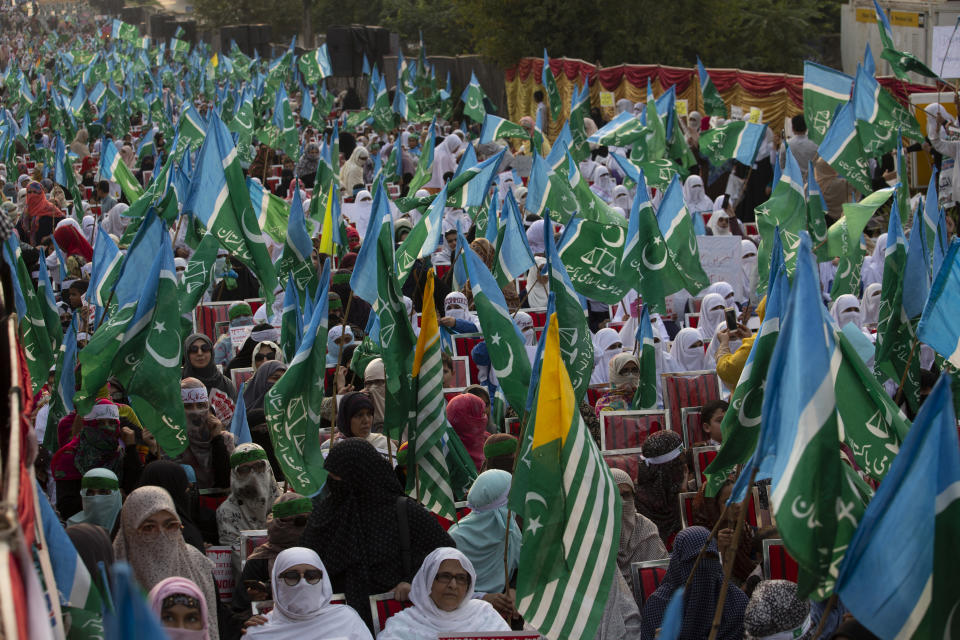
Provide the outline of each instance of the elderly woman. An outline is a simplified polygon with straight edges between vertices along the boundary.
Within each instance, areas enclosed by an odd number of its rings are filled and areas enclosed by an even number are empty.
[[[509,631],[510,627],[491,604],[481,599],[474,599],[476,575],[473,565],[466,555],[454,548],[440,547],[427,556],[413,580],[410,596],[414,606],[398,613],[388,619],[385,627],[378,637],[382,640],[435,640],[439,634],[461,632],[468,630],[479,633],[486,632]]]
[[[151,608],[160,619],[169,640],[210,640],[210,631],[208,623],[208,607],[202,590],[190,579],[179,577],[171,577],[162,580],[153,587],[148,595],[148,600]]]
[[[670,557],[659,535],[656,525],[636,510],[636,493],[634,482],[626,472],[620,469],[612,468],[611,473],[618,487],[622,505],[622,522],[617,564],[625,580],[630,580],[630,565],[635,562],[663,559]]]
[[[270,640],[372,640],[372,635],[358,614],[350,606],[331,604],[333,589],[328,572],[319,557],[314,551],[301,547],[292,547],[283,551],[277,556],[273,566],[272,579],[274,594],[274,609],[266,616],[265,623],[259,626],[248,626],[245,634],[247,638]]]
[[[212,603],[217,602],[216,588],[213,576],[213,564],[203,553],[185,543],[181,534],[181,524],[176,512],[176,508],[169,494],[161,487],[147,486],[138,488],[128,496],[121,514],[121,528],[113,542],[116,559],[128,562],[131,566],[138,583],[145,589],[151,589],[166,578],[175,577],[186,578],[197,584],[205,600]],[[212,638],[219,637],[216,608],[206,610],[207,627]]]
[[[267,461],[267,452],[255,443],[246,443],[238,446],[230,457],[230,495],[216,510],[220,544],[230,546],[239,551],[240,539],[240,532],[244,530],[263,529],[274,500],[282,494],[274,476],[272,468]]]

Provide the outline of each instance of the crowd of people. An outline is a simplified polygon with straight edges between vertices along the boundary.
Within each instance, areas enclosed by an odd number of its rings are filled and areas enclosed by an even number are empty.
[[[375,302],[355,296],[350,284],[362,246],[378,240],[366,228],[378,178],[395,157],[396,199],[431,198],[459,175],[462,164],[503,154],[487,200],[491,209],[516,201],[533,265],[501,287],[510,315],[534,364],[550,297],[546,248],[564,229],[527,210],[530,143],[479,142],[480,124],[456,110],[432,126],[399,118],[388,132],[363,122],[349,131],[349,92],[338,95],[320,126],[305,116],[303,106],[320,95],[302,84],[289,95],[300,157],[293,157],[265,138],[237,139],[249,184],[288,207],[296,199],[306,213],[322,194],[323,154],[331,149],[344,233],[329,287],[323,410],[312,427],[326,474],[325,485],[315,497],[293,492],[276,453],[278,434],[270,428],[268,395],[293,365],[293,353],[281,332],[285,287],[265,291],[251,265],[221,247],[198,305],[224,311],[216,326],[203,327],[193,308],[185,310],[180,385],[187,448],[174,458],[166,454],[114,371],[89,412],[79,412],[59,404],[61,381],[81,382],[83,369],[75,360],[51,368],[27,411],[39,446],[32,469],[97,588],[108,594],[110,565],[126,561],[169,638],[200,639],[372,638],[431,640],[452,632],[537,631],[519,610],[515,590],[525,522],[507,504],[521,447],[520,407],[507,407],[469,284],[458,279],[458,230],[492,273],[498,266],[500,239],[480,228],[476,211],[446,206],[436,248],[416,260],[401,293],[415,335],[425,305],[436,306],[442,347],[445,435],[466,450],[467,484],[454,489],[460,515],[454,523],[428,510],[408,488],[408,435],[389,409],[389,354],[380,352]],[[715,495],[708,493],[693,451],[722,447],[724,418],[763,320],[766,299],[758,293],[758,234],[754,209],[768,199],[785,154],[793,153],[805,176],[811,165],[824,197],[826,224],[839,219],[852,191],[809,141],[803,116],[793,117],[789,142],[770,126],[752,165],[713,167],[699,148],[699,136],[726,121],[694,112],[674,120],[693,159],[682,187],[687,212],[702,235],[739,237],[738,277],[674,299],[671,313],[651,314],[658,410],[665,410],[664,374],[716,373],[716,398],[694,407],[700,430],[674,426],[649,433],[633,455],[639,465],[610,468],[623,511],[610,593],[596,632],[597,639],[656,638],[674,592],[686,587],[680,638],[707,639],[721,594],[725,595],[718,638],[875,638],[843,608],[800,596],[794,581],[764,578],[763,541],[780,538],[768,505],[768,484],[758,483],[757,513],[724,508],[736,478],[731,475]],[[141,189],[148,192],[178,144],[162,132],[191,106],[202,116],[222,108],[224,86],[263,76],[256,65],[248,77],[216,75],[212,94],[183,95],[188,82],[166,74],[191,63],[162,50],[156,75],[168,113],[162,126],[149,104],[130,96],[149,88],[119,80],[129,114],[99,113],[96,98],[83,98],[74,133],[47,106],[20,125],[14,117],[24,90],[6,81],[0,153],[13,160],[0,165],[0,234],[5,243],[3,277],[16,279],[21,264],[39,296],[48,277],[62,340],[71,331],[81,352],[104,322],[96,249],[106,236],[124,253],[131,241],[129,210],[137,200],[101,164],[109,142]],[[633,290],[617,305],[584,299],[595,362],[578,413],[600,448],[604,414],[635,410],[645,356],[638,338],[644,301]],[[76,59],[113,61],[117,35],[81,15],[13,11],[1,14],[0,68],[19,68],[32,97],[64,90],[52,75],[60,58],[51,43],[68,33]],[[831,296],[838,259],[820,262],[821,300],[838,328],[855,329],[868,346],[876,341],[890,204],[878,209],[864,231],[865,254],[857,293]],[[594,144],[578,168],[592,193],[626,221],[638,196],[658,204],[662,189],[640,194],[615,158],[630,149]],[[935,119],[931,138],[915,148],[939,168],[956,159],[956,123],[945,111]],[[197,248],[188,224],[170,229],[178,282],[182,282]],[[398,250],[426,213],[426,205],[402,211],[391,201],[394,248]],[[232,593],[224,594],[206,552],[212,547],[230,547]],[[933,349],[920,345],[921,397],[933,387],[940,372]],[[588,135],[622,112],[642,113],[643,105],[620,102],[612,114],[595,107],[583,124]],[[635,583],[632,567],[652,561],[664,571],[655,590],[647,594]],[[883,158],[873,161],[877,189],[902,179]],[[400,604],[386,620],[376,619],[369,600],[382,593]],[[323,270],[322,230],[312,229],[314,278]],[[538,91],[538,118],[519,121],[531,134],[551,112]],[[910,419],[915,415],[893,379],[886,386]],[[285,251],[284,242],[262,235],[274,261]],[[436,271],[433,300],[423,299],[428,270]],[[120,64],[132,70],[141,57],[133,53]],[[68,161],[56,168],[57,139]],[[955,220],[952,208],[945,219],[952,238]],[[694,494],[687,514],[682,494]]]

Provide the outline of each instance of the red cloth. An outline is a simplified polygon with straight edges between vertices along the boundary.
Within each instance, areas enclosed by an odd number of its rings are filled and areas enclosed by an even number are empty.
[[[79,255],[83,257],[86,262],[91,262],[93,258],[93,248],[88,241],[75,221],[71,221],[75,224],[66,224],[62,223],[56,227],[53,234],[56,241],[60,248],[68,255]]]
[[[474,395],[465,393],[454,397],[447,405],[446,411],[448,421],[463,443],[466,449],[479,471],[484,461],[483,447],[487,436],[486,427],[487,423],[486,404],[483,400]]]
[[[83,158],[81,166],[81,175],[85,174],[88,172],[94,172],[97,168],[98,162],[92,155],[88,155]]]

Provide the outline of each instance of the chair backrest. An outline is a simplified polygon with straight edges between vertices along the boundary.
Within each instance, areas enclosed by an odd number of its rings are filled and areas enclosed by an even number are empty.
[[[606,452],[602,452],[603,458],[606,464],[611,468],[615,468],[623,470],[634,480],[637,478],[641,455],[640,449],[636,449],[632,451],[624,450],[614,453]]]
[[[547,314],[546,309],[526,309],[525,312],[529,314],[533,322],[533,326],[536,328],[542,328],[546,325]]]
[[[505,418],[506,432],[515,437],[519,438],[521,434],[522,426],[519,418],[515,417]]]
[[[241,384],[250,380],[255,373],[253,367],[236,367],[230,370],[231,379],[235,388],[239,390]]]
[[[799,570],[797,562],[788,553],[781,539],[764,539],[763,544],[763,571],[765,579],[782,579],[797,582]]]
[[[198,508],[211,510],[215,512],[218,507],[225,501],[229,495],[229,489],[215,488],[209,489],[199,489]]]
[[[638,604],[642,609],[643,604],[663,581],[669,563],[669,559],[633,562],[630,566],[632,587]]]
[[[258,530],[241,530],[240,534],[241,542],[240,546],[241,568],[242,569],[247,559],[254,549],[268,541],[267,529],[260,529]]]
[[[664,429],[666,421],[665,414],[661,411],[635,410],[637,411],[602,411],[600,415],[601,429],[601,451],[613,451],[640,448],[651,433]]]
[[[393,592],[388,592],[369,596],[370,606],[374,632],[374,636],[384,629],[387,619],[391,616],[406,608],[413,606],[412,602],[407,601],[403,602],[394,599]]]
[[[678,494],[678,498],[680,505],[681,518],[682,528],[686,528],[690,526],[693,521],[693,502],[698,492],[683,492]]]
[[[484,341],[483,336],[479,334],[461,334],[453,336],[455,356],[466,359],[468,364],[468,379],[478,381],[479,379],[479,370],[472,357],[472,350],[478,344]]]
[[[454,356],[453,360],[454,382],[453,387],[458,388],[465,388],[471,384],[471,358],[467,356]]]
[[[681,411],[681,421],[682,433],[685,448],[690,448],[694,443],[703,442],[707,440],[702,427],[701,412],[701,407],[684,407]]]
[[[699,313],[686,313],[684,323],[686,327],[691,328],[698,328],[699,322]]]
[[[705,481],[704,470],[717,455],[720,446],[702,446],[693,448],[693,458],[695,475],[698,489],[702,486]]]
[[[701,370],[666,374],[662,374],[662,383],[663,399],[668,419],[668,427],[678,433],[682,433],[682,409],[701,406],[712,400],[716,400],[720,398],[719,380],[715,371]]]
[[[218,337],[216,330],[216,325],[218,322],[229,321],[228,314],[229,307],[232,302],[209,302],[198,305],[194,310],[194,332],[206,334],[214,343]]]

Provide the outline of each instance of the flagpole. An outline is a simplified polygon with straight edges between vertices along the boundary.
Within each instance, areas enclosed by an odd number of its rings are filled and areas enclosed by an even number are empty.
[[[172,241],[172,249],[175,250],[176,244],[177,239],[179,234],[179,230],[182,222],[183,216],[178,216],[174,235]]]
[[[756,477],[758,469],[754,467],[751,476],[746,497],[740,504],[741,510],[739,511],[733,539],[730,546],[726,552],[726,562],[724,568],[724,578],[715,610],[710,634],[708,640],[715,640],[719,631],[729,583],[735,561],[735,557],[746,519],[747,502],[752,496],[751,488]]]
[[[910,353],[906,362],[904,370],[894,401],[898,406],[903,399],[903,387],[908,376],[909,372],[909,368],[918,345],[918,339],[914,338]]]
[[[701,549],[696,558],[690,573],[685,584],[685,589],[689,587],[692,582],[693,577],[700,562],[704,556],[708,547],[710,540],[716,537],[720,525],[724,520],[729,507],[729,505],[725,504],[723,509],[718,517],[717,521],[709,534],[707,539]]]
[[[828,600],[815,631],[812,640],[817,640],[821,635],[824,629],[826,621],[835,606],[838,599],[837,593],[835,591]]]

